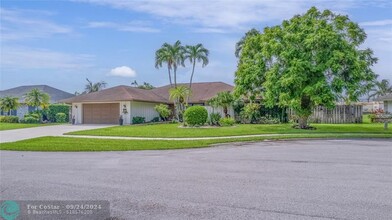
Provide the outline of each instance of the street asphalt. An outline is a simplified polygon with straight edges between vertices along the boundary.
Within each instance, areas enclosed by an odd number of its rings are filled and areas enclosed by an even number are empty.
[[[272,219],[392,219],[392,140],[307,140],[264,142],[241,144],[231,144],[199,149],[151,151],[105,152],[28,152],[0,151],[1,166],[0,181],[0,199],[15,200],[109,200],[111,208],[111,216],[120,219]]]

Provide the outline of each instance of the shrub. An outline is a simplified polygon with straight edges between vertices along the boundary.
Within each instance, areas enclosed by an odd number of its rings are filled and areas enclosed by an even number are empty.
[[[69,105],[61,104],[50,104],[48,108],[48,114],[47,112],[48,119],[52,122],[56,122],[56,114],[59,113],[64,113],[66,117],[65,120],[65,121],[69,121],[69,113],[70,107]]]
[[[229,117],[224,117],[226,118],[221,118],[219,121],[220,125],[223,126],[233,126],[235,124],[235,120],[233,118]]]
[[[272,118],[267,116],[268,117],[261,117],[258,121],[258,123],[263,124],[279,124],[280,122],[280,120],[276,118]]]
[[[55,121],[58,123],[63,123],[67,122],[66,119],[66,114],[61,112],[57,113],[55,117]]]
[[[191,126],[199,125],[200,126],[204,125],[206,122],[208,117],[208,113],[206,109],[202,106],[193,106],[186,109],[186,111],[184,113],[184,118],[185,122]]]
[[[19,118],[16,116],[0,116],[0,122],[3,123],[19,123]]]
[[[171,115],[171,111],[168,106],[169,105],[161,104],[160,105],[156,105],[154,108],[159,114],[162,119],[166,121],[169,116]]]
[[[39,117],[38,119],[34,117],[29,116],[25,116],[23,120],[21,120],[22,123],[35,124],[40,122]]]
[[[24,116],[25,117],[32,117],[39,120],[41,116],[40,115],[39,113],[31,113]]]
[[[256,123],[260,118],[260,105],[256,103],[249,103],[245,105],[242,112],[241,113],[241,117],[248,120],[251,123]]]
[[[154,123],[155,122],[159,122],[160,120],[160,118],[158,117],[154,117],[150,122]]]
[[[210,125],[214,125],[219,126],[219,120],[221,119],[221,115],[218,113],[211,113],[210,116]]]
[[[145,123],[145,117],[135,116],[137,117],[133,117],[132,120],[132,124],[140,124]]]

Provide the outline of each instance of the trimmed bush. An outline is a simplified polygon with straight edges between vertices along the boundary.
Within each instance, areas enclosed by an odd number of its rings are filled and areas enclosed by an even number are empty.
[[[66,114],[61,112],[59,113],[57,113],[55,117],[55,121],[58,123],[64,123],[68,122],[66,120]]]
[[[150,122],[154,123],[155,122],[159,122],[160,120],[160,118],[158,117],[154,117]]]
[[[48,108],[48,115],[47,113],[48,119],[52,122],[57,122],[56,119],[56,114],[59,113],[64,113],[66,117],[65,120],[67,123],[69,120],[69,113],[70,107],[69,105],[61,104],[50,104]],[[61,123],[60,121],[59,123]]]
[[[0,122],[3,123],[19,123],[19,118],[16,116],[0,116]]]
[[[220,118],[221,120],[221,115],[218,113],[211,113],[210,116],[210,125],[214,125],[218,126],[220,125],[219,122]]]
[[[229,117],[224,117],[226,118],[221,118],[219,121],[220,125],[223,126],[233,126],[235,124],[235,120],[233,118]]]
[[[171,114],[172,113],[168,106],[169,105],[162,104],[158,104],[160,105],[156,105],[154,108],[159,114],[162,119],[166,121],[167,119]]]
[[[141,124],[145,123],[145,117],[135,116],[137,117],[133,117],[132,120],[132,124]]]
[[[22,121],[21,119],[21,123],[34,124],[40,123],[40,120],[34,117],[28,116],[26,116]]]
[[[193,106],[186,109],[186,111],[184,113],[184,119],[187,124],[191,126],[195,126],[196,125],[201,126],[205,124],[207,120],[208,116],[208,113],[206,109],[202,106]]]

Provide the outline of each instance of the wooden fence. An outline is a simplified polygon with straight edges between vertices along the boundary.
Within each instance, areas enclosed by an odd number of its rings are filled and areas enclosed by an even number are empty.
[[[333,109],[329,109],[325,107],[321,106],[318,106],[314,108],[313,113],[309,118],[309,122],[314,123],[338,124],[349,123],[362,123],[362,105],[338,105]],[[288,113],[291,116],[295,115],[294,111],[290,109],[289,108]]]

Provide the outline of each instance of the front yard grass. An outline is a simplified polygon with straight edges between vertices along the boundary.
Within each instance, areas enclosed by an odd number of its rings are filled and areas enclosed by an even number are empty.
[[[383,124],[371,124],[367,123],[365,124],[313,124],[312,126],[316,127],[316,130],[307,130],[293,129],[291,124],[275,124],[271,125],[255,124],[240,124],[233,127],[191,128],[182,128],[177,124],[162,124],[140,125],[117,126],[99,129],[87,130],[68,133],[66,134],[79,135],[106,136],[140,137],[207,137],[230,136],[265,134],[307,134],[330,133],[349,133],[372,134],[388,134],[392,135],[392,129],[384,130]]]
[[[0,131],[7,130],[19,129],[24,128],[28,128],[42,126],[55,125],[57,124],[32,124],[16,123],[0,123]]]
[[[182,140],[178,141],[168,140],[132,140],[110,139],[84,138],[58,137],[43,137],[31,139],[8,143],[0,143],[0,150],[31,151],[120,151],[143,150],[160,150],[175,149],[196,148],[207,147],[212,145],[233,142],[247,142],[252,141],[275,140],[291,139],[314,138],[331,138],[335,139],[340,138],[391,138],[392,134],[328,134],[317,133],[313,134],[306,134],[284,135],[269,137],[255,137],[226,139],[210,140]]]

